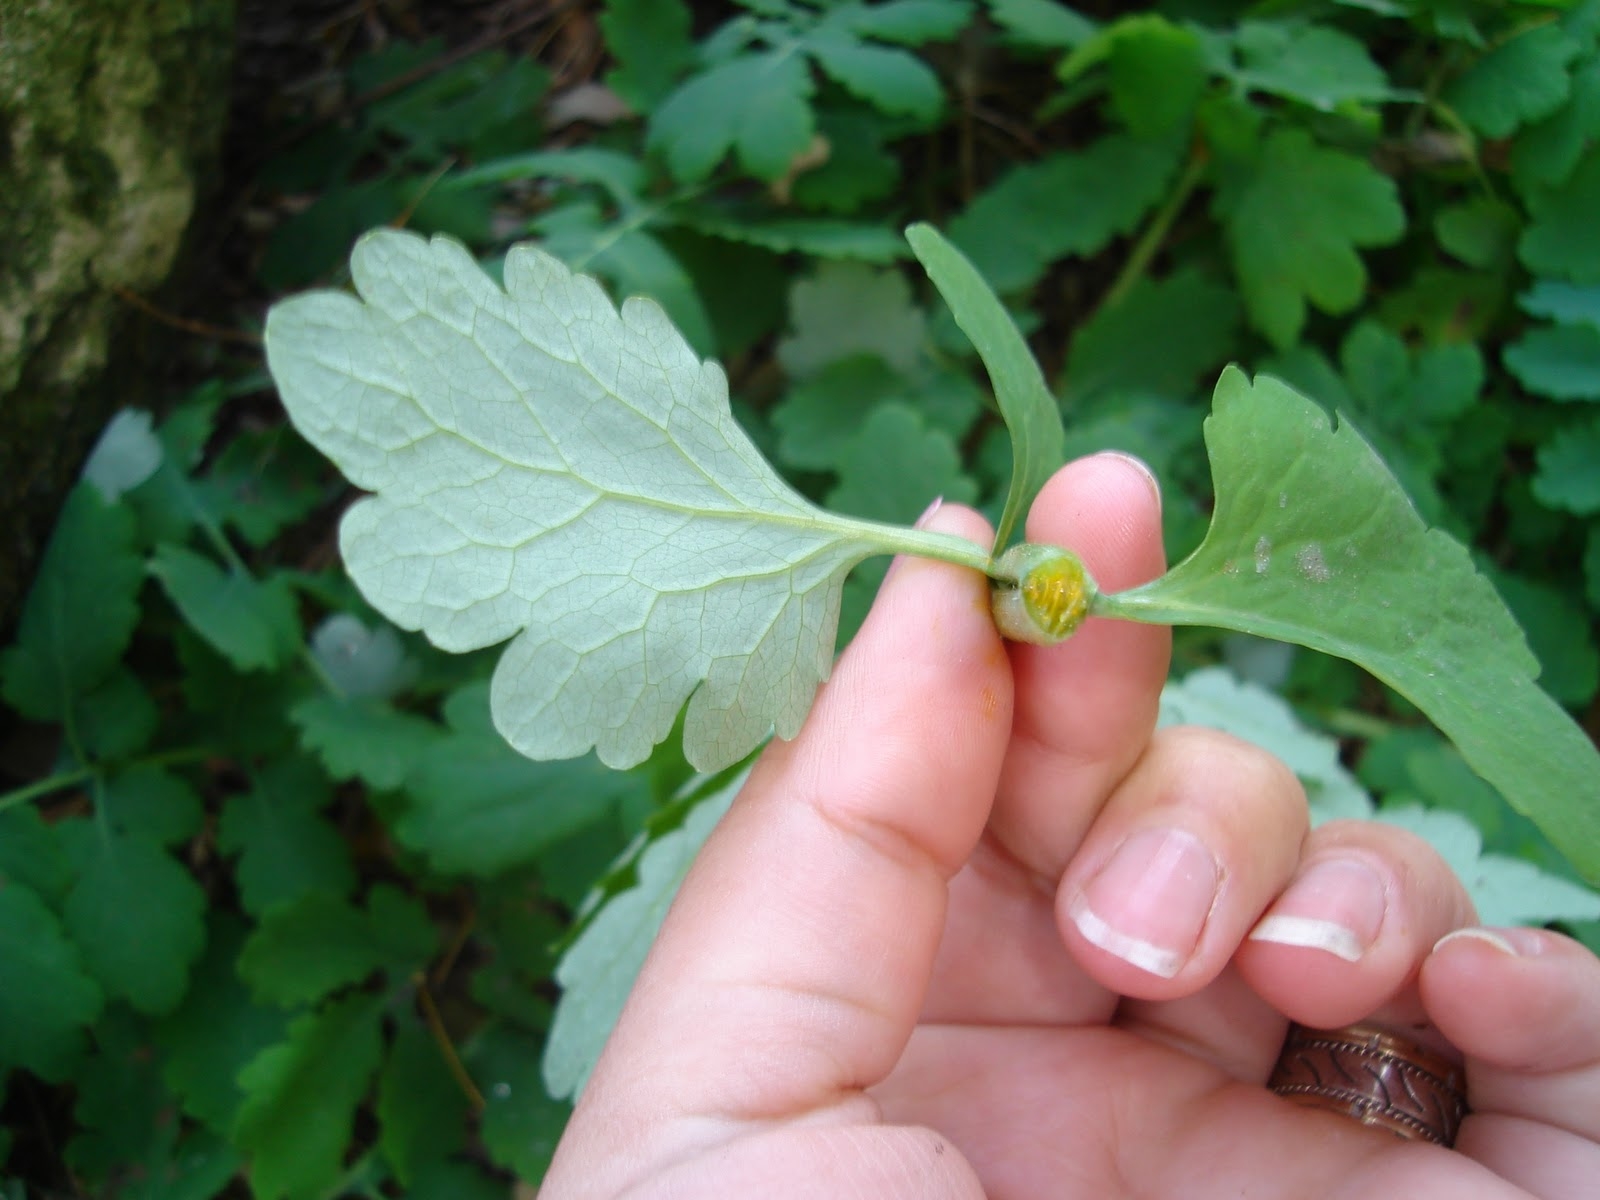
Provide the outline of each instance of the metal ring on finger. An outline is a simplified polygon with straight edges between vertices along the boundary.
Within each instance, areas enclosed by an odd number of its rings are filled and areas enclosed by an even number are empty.
[[[1334,1030],[1321,1030],[1292,1025],[1268,1084],[1271,1090],[1299,1105],[1335,1112],[1405,1139],[1427,1141],[1447,1147],[1452,1146],[1468,1109],[1463,1068],[1419,1043],[1370,1024],[1357,1024]]]

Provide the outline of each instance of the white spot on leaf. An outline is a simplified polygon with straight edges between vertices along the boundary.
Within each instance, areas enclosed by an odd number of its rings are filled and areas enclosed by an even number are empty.
[[[1270,541],[1264,534],[1255,542],[1254,553],[1255,570],[1257,574],[1265,574],[1270,566],[1272,546]]]
[[[1313,582],[1320,583],[1327,582],[1333,575],[1327,563],[1320,543],[1311,542],[1296,551],[1296,565],[1301,575]]]

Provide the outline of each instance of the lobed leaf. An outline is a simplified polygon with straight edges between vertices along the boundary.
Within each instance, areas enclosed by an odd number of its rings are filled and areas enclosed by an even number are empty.
[[[63,843],[74,870],[74,882],[63,903],[63,921],[82,952],[85,963],[111,996],[123,997],[140,1013],[157,1014],[174,1009],[186,989],[190,965],[203,950],[206,896],[189,871],[149,837],[111,832],[83,819],[61,825]]]
[[[706,837],[731,804],[747,777],[742,773],[695,804],[683,824],[651,842],[637,862],[637,884],[609,900],[563,955],[555,976],[563,991],[543,1054],[542,1076],[545,1089],[556,1098],[574,1098],[585,1083],[618,1016],[675,894]]]
[[[382,884],[374,890],[364,911],[337,896],[321,892],[308,892],[267,912],[242,949],[237,970],[258,999],[286,1007],[315,1001],[380,969],[407,975],[424,963],[436,947],[437,935],[424,909],[418,902]]]
[[[410,1185],[427,1165],[447,1160],[463,1147],[467,1101],[447,1066],[441,1046],[424,1026],[419,1023],[400,1027],[378,1079],[375,1113],[380,1127],[379,1147],[400,1183]]]
[[[239,670],[249,671],[275,668],[292,656],[300,647],[300,626],[293,595],[282,575],[260,582],[239,569],[225,570],[209,558],[180,545],[166,543],[156,548],[148,569],[160,582],[188,624]]]
[[[831,666],[839,591],[848,569],[871,553],[914,551],[982,567],[982,553],[964,540],[836,518],[808,503],[780,479],[733,420],[720,367],[699,361],[654,303],[633,299],[618,311],[594,283],[528,246],[507,255],[502,291],[456,243],[381,230],[361,240],[351,267],[361,297],[316,292],[274,306],[266,325],[268,361],[293,421],[357,485],[379,493],[352,506],[342,522],[341,547],[348,570],[370,602],[401,628],[420,629],[445,650],[477,649],[512,638],[495,672],[491,696],[497,727],[517,749],[533,758],[573,757],[593,747],[608,766],[633,766],[668,733],[686,699],[685,752],[697,767],[732,763],[747,754],[772,729],[792,737]]]
[[[1556,433],[1540,446],[1537,455],[1538,469],[1532,484],[1533,495],[1544,505],[1586,516],[1600,512],[1600,421],[1598,416],[1570,425]]]
[[[1533,682],[1538,666],[1513,618],[1459,543],[1425,525],[1376,454],[1346,421],[1334,428],[1322,410],[1278,381],[1229,369],[1219,383],[1205,433],[1217,491],[1212,525],[1202,545],[1174,569],[1148,585],[1101,598],[1095,612],[1174,624],[1207,624],[1289,641],[1353,660],[1417,704],[1454,742],[1473,769],[1500,790],[1512,807],[1532,818],[1587,877],[1600,880],[1600,753],[1560,707]]]
[[[1555,24],[1536,25],[1502,42],[1449,84],[1442,97],[1471,126],[1491,138],[1506,138],[1522,125],[1541,119],[1556,111],[1568,97],[1571,84],[1567,69],[1582,48]]]
[[[1148,210],[1163,197],[1178,163],[1182,142],[1171,139],[1148,141],[1113,133],[1080,152],[1055,154],[1040,161],[1011,169],[950,222],[947,234],[995,290],[1005,295],[1033,285],[1056,259],[1096,253],[1116,236],[1133,230]]]
[[[591,757],[548,763],[531,761],[513,751],[492,727],[487,686],[475,683],[451,696],[444,707],[449,732],[424,748],[405,785],[410,805],[394,828],[401,843],[424,855],[438,872],[492,876],[535,860],[541,852],[579,830],[604,819],[618,803],[639,794],[645,782],[638,774],[608,771]]]
[[[144,572],[135,548],[136,523],[128,506],[108,504],[94,486],[81,483],[68,494],[22,610],[15,644],[0,654],[0,695],[22,715],[43,722],[61,720],[76,701],[105,679],[121,657],[139,619],[138,595]]]
[[[245,1097],[233,1131],[234,1144],[249,1155],[252,1193],[260,1200],[311,1200],[327,1195],[341,1177],[343,1155],[350,1140],[354,1115],[381,1060],[383,997],[356,994],[299,1018],[290,1026],[286,1040],[261,1052],[238,1075]]]
[[[1361,301],[1367,276],[1357,248],[1389,244],[1401,236],[1406,222],[1395,185],[1368,162],[1345,153],[1316,145],[1303,130],[1281,130],[1267,137],[1258,160],[1246,170],[1228,172],[1215,196],[1214,211],[1224,224],[1246,306],[1254,324],[1280,349],[1294,343],[1305,323],[1307,303],[1334,314],[1350,311]]]
[[[229,1132],[245,1095],[237,1081],[238,1072],[261,1051],[283,1039],[289,1019],[281,1010],[255,1004],[236,969],[238,955],[246,937],[243,922],[229,912],[213,911],[205,951],[192,970],[190,985],[180,1006],[155,1024],[154,1038],[165,1054],[165,1081],[181,1101],[184,1112],[220,1134]]]
[[[218,827],[218,847],[223,853],[239,857],[235,870],[241,901],[247,913],[258,914],[310,891],[324,891],[341,895],[353,888],[355,877],[347,846],[339,831],[318,813],[332,798],[327,781],[304,759],[289,758],[273,762],[262,769],[250,790],[227,799]]]
[[[730,151],[736,151],[742,165],[755,177],[771,181],[783,176],[809,143],[815,129],[810,101],[814,86],[805,56],[775,51],[745,55],[709,68],[678,87],[651,114],[650,145],[664,153],[674,178],[692,184],[706,178]]]
[[[0,888],[0,1066],[24,1068],[46,1080],[61,1081],[84,1044],[85,1025],[97,1017],[103,1004],[102,990],[86,971],[77,949],[53,913],[34,892],[18,883],[8,882]]]

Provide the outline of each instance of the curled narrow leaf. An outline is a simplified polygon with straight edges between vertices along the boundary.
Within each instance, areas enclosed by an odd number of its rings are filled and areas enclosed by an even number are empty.
[[[268,362],[293,422],[359,486],[377,494],[352,506],[341,525],[341,547],[347,568],[370,602],[392,621],[456,652],[511,641],[497,667],[490,696],[497,728],[520,752],[538,759],[574,757],[593,747],[608,766],[633,766],[667,735],[686,700],[685,749],[691,763],[706,770],[739,760],[772,730],[792,737],[831,666],[841,584],[850,568],[869,554],[910,551],[983,568],[984,551],[960,539],[829,515],[789,489],[733,421],[722,369],[697,357],[654,302],[634,298],[617,310],[598,285],[530,246],[507,255],[503,290],[453,241],[381,230],[362,239],[351,258],[359,298],[325,291],[290,299],[271,310],[266,331]]]
[[[921,224],[910,227],[905,234],[918,258],[950,308],[959,326],[978,350],[993,383],[996,399],[1012,439],[1013,467],[1006,503],[997,527],[994,550],[997,555],[1005,549],[1014,530],[1020,525],[1037,493],[1062,461],[1064,432],[1059,409],[1022,334],[972,263],[931,226]]]

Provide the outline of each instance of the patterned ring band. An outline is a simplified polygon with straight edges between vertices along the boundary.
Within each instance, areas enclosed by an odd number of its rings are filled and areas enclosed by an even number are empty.
[[[1315,1030],[1293,1024],[1268,1084],[1271,1090],[1298,1104],[1340,1113],[1364,1124],[1388,1130],[1401,1138],[1427,1140],[1450,1148],[1467,1111],[1464,1071],[1434,1051],[1373,1025],[1359,1024],[1335,1030]]]

